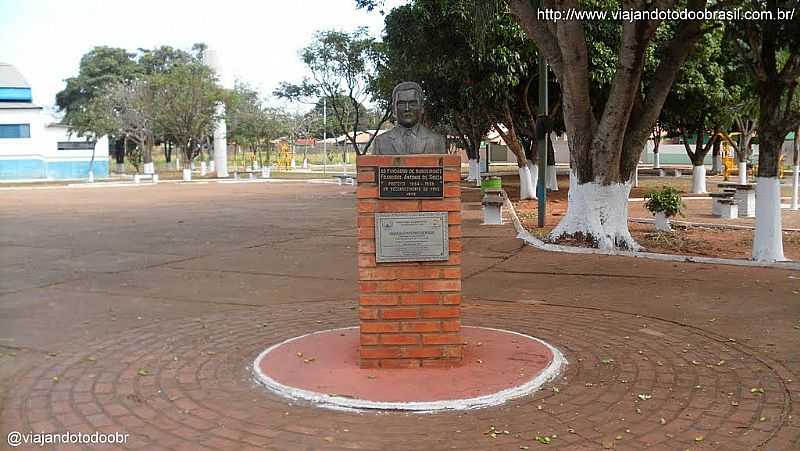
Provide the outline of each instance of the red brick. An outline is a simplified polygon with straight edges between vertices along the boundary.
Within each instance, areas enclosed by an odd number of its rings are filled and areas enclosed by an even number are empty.
[[[461,324],[460,320],[446,320],[441,322],[442,331],[447,332],[459,332],[461,328]]]
[[[441,357],[443,354],[443,348],[436,346],[438,347],[424,347],[408,348],[404,348],[400,349],[402,357],[409,358],[432,358]]]
[[[460,185],[456,184],[452,184],[454,185],[449,185],[444,187],[444,191],[443,193],[445,198],[454,197],[460,197],[461,193],[460,189]]]
[[[381,336],[381,343],[385,345],[419,345],[419,338],[417,335],[405,334],[385,334]]]
[[[403,166],[416,167],[442,167],[442,156],[426,155],[415,155],[408,157],[404,157],[401,162]]]
[[[400,332],[400,324],[393,322],[363,322],[363,320],[360,324],[360,329],[361,333],[385,333]]]
[[[404,305],[437,305],[442,303],[442,296],[438,294],[411,294],[409,295],[403,295],[400,299],[400,303]]]
[[[380,367],[383,368],[399,369],[418,368],[421,364],[419,359],[386,359],[380,361]]]
[[[440,277],[444,279],[461,279],[461,270],[460,266],[455,268],[442,268],[440,272]]]
[[[450,169],[449,168],[444,170],[444,181],[447,182],[455,182],[460,181],[461,177],[460,170]]]
[[[460,315],[460,307],[422,307],[421,312],[422,318],[458,318]]]
[[[384,292],[416,292],[419,288],[419,282],[415,281],[382,281],[380,282],[373,282],[377,284],[377,291]]]
[[[462,296],[459,294],[448,294],[443,296],[443,299],[442,304],[449,305],[459,305],[461,304]]]
[[[375,222],[374,215],[367,214],[357,216],[357,225],[359,228],[366,227],[375,227]]]
[[[375,293],[379,291],[378,286],[378,282],[371,282],[373,281],[366,282],[360,281],[359,284],[359,291],[362,293]]]
[[[358,266],[361,267],[376,267],[376,260],[374,255],[362,254],[358,256]]]
[[[463,346],[459,345],[455,346],[443,346],[442,348],[444,357],[454,358],[461,359],[463,356]]]
[[[452,225],[456,225],[461,224],[461,215],[460,211],[458,212],[452,212],[452,211],[448,213],[448,224],[452,226]]]
[[[361,226],[357,228],[358,232],[358,238],[361,239],[371,240],[374,241],[375,237],[375,231],[374,226]]]
[[[399,301],[400,296],[396,295],[377,294],[371,295],[365,294],[361,294],[359,300],[360,305],[365,306],[379,306],[397,305]]]
[[[401,279],[418,279],[422,280],[429,279],[437,279],[441,277],[441,268],[432,267],[427,265],[422,267],[410,268],[404,268],[397,270],[397,273]]]
[[[419,312],[417,308],[384,308],[381,313],[382,318],[386,320],[393,319],[415,319],[419,317]]]
[[[374,213],[376,210],[377,202],[373,200],[359,200],[357,207],[358,213]]]
[[[368,167],[383,166],[391,166],[401,158],[397,156],[385,155],[361,155],[357,157],[356,162],[358,170],[360,171],[364,170]]]
[[[371,169],[366,169],[364,170],[359,170],[357,177],[357,183],[371,183],[375,182],[375,171]]]
[[[359,199],[374,199],[378,198],[378,187],[371,185],[362,185],[357,187],[356,192],[356,197]]]
[[[420,202],[420,210],[423,211],[443,212],[444,211],[460,211],[461,207],[460,200],[457,199],[453,200],[424,200]]]
[[[461,252],[463,249],[462,245],[461,240],[457,238],[452,238],[454,239],[449,239],[449,251],[452,252]]]
[[[363,320],[374,320],[378,319],[378,313],[379,313],[377,308],[363,308],[363,307],[359,309],[359,318]]]
[[[362,359],[387,359],[400,358],[404,356],[401,348],[397,347],[387,348],[389,347],[361,347],[359,352]]]
[[[419,332],[423,333],[428,332],[438,332],[442,330],[441,325],[439,321],[419,321],[417,322],[404,322],[399,326],[403,332]]]
[[[461,164],[461,156],[458,154],[447,154],[449,155],[444,155],[442,161],[444,166],[449,167],[456,167],[460,172]]]
[[[422,336],[422,341],[424,345],[456,345],[463,344],[463,340],[460,335],[456,334],[427,334]]]
[[[427,292],[432,291],[436,292],[447,291],[460,291],[461,287],[461,282],[459,278],[455,280],[426,280],[422,281],[422,290]]]
[[[370,254],[374,255],[376,251],[375,247],[375,243],[374,239],[358,239],[358,252],[364,254]]]
[[[360,346],[376,345],[380,344],[380,334],[360,334]]]
[[[448,228],[448,237],[451,238],[458,238],[462,237],[462,230],[460,225],[450,225]]]
[[[420,209],[418,200],[379,200],[376,205],[375,211],[384,213],[401,212],[416,212]]]

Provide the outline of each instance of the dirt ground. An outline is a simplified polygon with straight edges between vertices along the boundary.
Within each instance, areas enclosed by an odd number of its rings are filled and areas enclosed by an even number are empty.
[[[636,241],[648,251],[660,253],[727,258],[750,258],[755,224],[755,218],[741,218],[727,220],[711,215],[711,199],[685,193],[691,186],[691,177],[640,177],[640,186],[631,190],[629,206],[629,230]],[[509,195],[523,224],[532,233],[543,239],[555,227],[566,212],[569,183],[568,176],[559,176],[559,191],[548,193],[547,215],[544,229],[538,229],[538,201],[519,201],[519,185],[517,176],[503,176],[503,187]],[[661,233],[656,231],[654,225],[638,222],[642,220],[652,220],[653,215],[645,208],[643,198],[649,189],[671,186],[683,191],[685,208],[682,216],[674,218],[673,233]],[[784,253],[787,258],[794,260],[800,259],[800,211],[782,209],[782,225],[784,229]],[[722,177],[708,177],[707,187],[710,192],[717,191],[716,183],[722,181]],[[717,227],[730,225],[744,229]],[[788,194],[788,187],[783,187],[784,195]],[[682,222],[698,224],[682,226]]]

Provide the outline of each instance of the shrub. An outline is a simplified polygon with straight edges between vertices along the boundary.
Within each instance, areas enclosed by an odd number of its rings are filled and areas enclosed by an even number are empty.
[[[678,215],[682,215],[682,211],[685,207],[679,191],[673,187],[665,186],[658,190],[655,189],[650,191],[645,195],[646,200],[645,207],[652,213],[663,212],[666,217],[672,217]]]

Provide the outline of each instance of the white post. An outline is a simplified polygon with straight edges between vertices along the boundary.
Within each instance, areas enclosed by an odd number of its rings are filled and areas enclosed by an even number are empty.
[[[207,165],[205,161],[202,161],[200,164],[200,175],[202,176],[206,176],[207,174]]]
[[[218,102],[215,106],[215,111],[217,118],[214,128],[213,139],[213,143],[215,167],[218,177],[228,177],[227,154],[227,132],[225,120],[225,108],[224,103]],[[233,82],[227,71],[226,71],[219,54],[210,46],[205,50],[206,64],[212,68],[219,76],[221,87],[229,89],[233,89]]]
[[[799,176],[798,172],[800,172],[800,166],[794,164],[793,169],[793,181],[792,185],[793,189],[791,209],[794,210],[798,210],[798,184]]]
[[[216,171],[215,165],[215,161],[214,160],[210,160],[208,164],[209,165],[208,170],[208,171],[212,173]]]
[[[182,172],[184,182],[188,182],[192,180],[192,173],[191,169],[187,168],[184,168]]]
[[[148,163],[146,163],[144,164],[144,168],[143,170],[144,174],[151,175],[155,173],[154,168],[154,163],[152,162]]]
[[[742,184],[746,184],[747,182],[747,163],[745,162],[739,162],[738,168],[739,176],[739,183]]]
[[[94,172],[90,170],[88,173],[88,182],[90,183],[94,183],[95,179],[94,174]]]

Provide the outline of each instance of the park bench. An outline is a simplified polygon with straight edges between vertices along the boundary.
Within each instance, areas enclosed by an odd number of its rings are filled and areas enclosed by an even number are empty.
[[[134,174],[134,178],[133,179],[135,184],[140,184],[142,180],[150,180],[153,184],[157,184],[159,180],[159,178],[158,174]]]
[[[721,208],[721,201],[730,201],[735,203],[734,197],[736,192],[728,191],[723,191],[721,192],[708,193],[712,200],[712,209],[711,214],[715,216],[721,216],[722,213]]]
[[[252,180],[256,178],[256,174],[260,172],[261,171],[243,170],[235,170],[233,171],[234,175],[234,179],[237,180],[240,178],[240,174],[248,174],[250,179]]]
[[[347,174],[340,174],[336,175],[331,176],[337,179],[338,184],[341,185],[346,184],[355,186],[356,184],[356,179],[355,175]]]

